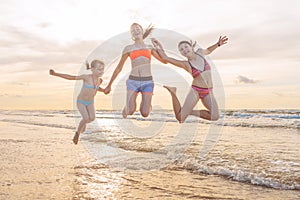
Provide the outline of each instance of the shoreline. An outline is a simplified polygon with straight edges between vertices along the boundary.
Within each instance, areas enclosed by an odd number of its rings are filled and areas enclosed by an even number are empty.
[[[69,117],[68,113],[54,115],[47,113],[13,113],[4,113],[0,122],[0,157],[2,161],[0,167],[2,173],[0,179],[0,199],[113,199],[152,198],[179,199],[261,199],[296,199],[300,197],[297,190],[288,190],[276,189],[235,180],[222,175],[201,173],[201,165],[188,159],[178,160],[182,161],[161,170],[148,170],[143,172],[138,170],[122,170],[112,167],[101,158],[95,158],[84,142],[88,142],[87,137],[76,145],[72,144],[74,125],[74,119]],[[240,170],[255,172],[259,169],[269,169],[259,164],[262,159],[256,155],[267,155],[277,149],[281,152],[285,149],[285,144],[275,144],[278,138],[284,141],[297,130],[284,132],[278,131],[274,132],[270,129],[256,129],[244,127],[226,126],[220,136],[218,144],[214,146],[210,159],[203,163],[204,170],[208,167],[212,170],[220,168],[211,166],[212,161],[218,164],[219,158],[227,162],[235,163],[237,167],[232,168],[231,175],[239,174]],[[114,148],[137,153],[142,153],[140,145],[146,148],[146,145],[163,144],[180,125],[175,123],[164,131],[162,135],[144,143],[133,138],[123,138],[118,135],[118,130],[111,126],[112,117],[108,116],[107,120],[105,117],[96,124],[91,124],[89,130],[96,135],[109,137],[110,144],[102,140],[97,141],[103,145],[107,145],[108,149],[96,149],[102,152],[106,160],[109,156],[108,150]],[[193,154],[199,151],[198,147],[205,138],[205,134],[198,134],[187,150],[186,158],[198,157]],[[143,167],[143,161],[150,161],[142,158],[138,161],[134,158],[113,156],[112,161],[128,163],[130,166]],[[269,165],[276,169],[281,169],[284,152],[266,162],[277,161]],[[251,150],[254,144],[258,153],[253,154],[249,151],[244,151],[239,154],[241,147]],[[243,165],[245,156],[254,159],[245,166]],[[286,143],[296,146],[297,140],[291,140]],[[290,157],[286,164],[291,164],[294,157]],[[199,132],[207,132],[204,125]],[[269,148],[263,148],[268,144]],[[241,170],[238,166],[244,166]],[[293,177],[287,176],[293,181]],[[256,138],[260,138],[259,143]]]

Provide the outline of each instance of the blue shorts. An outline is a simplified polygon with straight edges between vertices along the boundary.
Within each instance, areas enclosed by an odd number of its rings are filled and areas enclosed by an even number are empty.
[[[127,89],[127,90],[136,92],[139,93],[137,92],[146,93],[151,93],[152,95],[154,87],[154,83],[153,80],[144,81],[134,80],[129,79],[126,81]]]

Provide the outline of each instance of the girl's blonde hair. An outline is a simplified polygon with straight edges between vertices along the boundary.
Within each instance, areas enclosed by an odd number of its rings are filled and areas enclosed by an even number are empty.
[[[196,46],[196,42],[195,40],[194,44],[192,40],[188,41],[184,40],[182,42],[181,40],[178,44],[178,48],[181,44],[185,43],[194,48]]]
[[[150,35],[154,28],[155,27],[151,24],[150,24],[145,31],[146,32],[142,31],[144,32],[143,35],[143,39],[144,39],[148,36]],[[141,25],[137,23],[133,23],[130,27],[130,28],[135,25],[139,26],[143,31],[143,29]]]
[[[86,61],[86,69],[88,70],[92,68],[95,68],[96,65],[99,64],[104,66],[104,62],[100,60],[94,60],[90,63],[92,64],[90,66],[88,61]]]

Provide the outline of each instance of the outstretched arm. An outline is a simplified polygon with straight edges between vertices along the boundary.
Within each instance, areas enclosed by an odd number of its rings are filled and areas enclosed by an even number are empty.
[[[124,53],[123,54],[115,70],[114,71],[112,76],[108,84],[104,90],[104,93],[107,94],[111,91],[111,86],[114,81],[117,77],[120,72],[121,72],[123,67],[126,60],[129,55],[129,53]],[[126,50],[122,51],[124,52]]]
[[[160,55],[157,49],[152,49],[151,52],[154,57],[161,62],[165,64],[169,63],[168,62],[160,56]]]
[[[207,55],[211,53],[217,48],[227,43],[228,39],[227,36],[220,36],[218,42],[215,44],[211,46],[204,50],[203,51],[204,54]],[[197,51],[200,50],[199,48]]]
[[[59,73],[56,72],[52,69],[50,69],[49,72],[49,74],[55,76],[69,80],[82,80],[84,79],[84,75],[76,76],[67,74]]]
[[[104,92],[106,90],[103,88],[99,87],[97,91],[100,92]]]
[[[151,39],[151,40],[153,44],[156,49],[155,51],[159,54],[160,60],[161,58],[164,62],[165,63],[170,63],[176,66],[184,69],[189,72],[189,66],[186,61],[180,60],[178,60],[174,58],[167,56],[167,55],[164,50],[162,45],[159,41],[154,38]]]

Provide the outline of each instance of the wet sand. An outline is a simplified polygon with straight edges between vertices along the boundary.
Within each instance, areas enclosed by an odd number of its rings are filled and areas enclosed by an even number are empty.
[[[75,146],[72,142],[72,135],[70,130],[58,128],[52,128],[40,126],[35,126],[17,123],[12,123],[0,122],[0,158],[1,162],[0,167],[1,171],[0,182],[0,199],[72,199],[76,194],[75,180],[76,180],[75,166],[87,155],[82,145]]]

